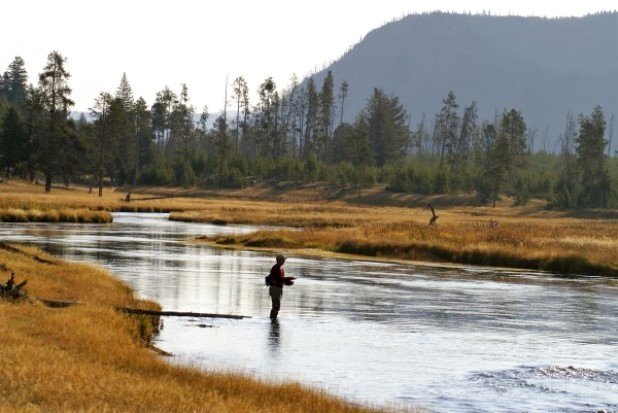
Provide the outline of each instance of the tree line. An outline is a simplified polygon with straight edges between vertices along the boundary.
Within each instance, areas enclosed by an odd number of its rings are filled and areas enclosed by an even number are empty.
[[[250,102],[249,86],[243,77],[234,78],[223,112],[210,126],[207,106],[198,112],[190,101],[188,87],[183,83],[178,94],[167,86],[157,93],[151,106],[142,97],[136,98],[124,73],[115,92],[103,91],[93,99],[90,115],[74,119],[70,116],[73,105],[67,59],[56,51],[50,53],[36,84],[29,83],[23,59],[16,57],[0,79],[0,165],[6,177],[21,176],[33,181],[43,176],[46,192],[52,191],[52,182],[79,183],[97,187],[100,196],[105,185],[172,185],[229,188],[243,187],[259,180],[311,182],[324,181],[346,188],[360,189],[381,183],[393,191],[425,194],[475,192],[481,202],[494,204],[500,196],[511,195],[517,204],[524,204],[533,196],[544,197],[551,208],[615,207],[618,165],[609,152],[613,131],[613,115],[608,123],[601,108],[596,106],[589,115],[567,116],[559,153],[532,152],[536,130],[527,126],[521,111],[508,108],[490,120],[479,120],[476,101],[461,107],[452,91],[442,100],[442,108],[431,120],[423,116],[417,124],[411,125],[411,117],[397,97],[377,87],[373,90],[364,109],[350,122],[343,121],[349,86],[345,80],[338,85],[330,71],[319,86],[312,77],[301,83],[295,77],[281,92],[270,76],[257,87],[257,102]]]

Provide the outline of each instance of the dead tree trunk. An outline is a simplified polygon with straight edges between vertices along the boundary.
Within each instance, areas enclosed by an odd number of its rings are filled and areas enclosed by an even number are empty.
[[[431,210],[432,214],[432,217],[430,218],[429,225],[435,225],[436,222],[439,217],[435,212],[434,208],[431,203],[428,205]]]

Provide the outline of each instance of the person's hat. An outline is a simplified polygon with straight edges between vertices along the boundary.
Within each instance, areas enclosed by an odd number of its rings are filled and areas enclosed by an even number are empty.
[[[286,259],[286,258],[283,254],[279,254],[276,256],[276,260],[279,261],[285,261]]]

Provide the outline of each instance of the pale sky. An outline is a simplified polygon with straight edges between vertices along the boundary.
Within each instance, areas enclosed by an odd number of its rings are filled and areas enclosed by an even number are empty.
[[[230,83],[236,76],[243,76],[248,82],[254,104],[257,86],[268,76],[272,76],[279,89],[286,87],[294,73],[300,79],[338,58],[372,29],[413,12],[443,11],[542,16],[579,16],[600,11],[616,10],[616,0],[594,0],[567,2],[549,1],[473,0],[467,1],[447,0],[417,1],[387,0],[367,2],[357,2],[338,0],[229,0],[225,1],[171,0],[108,0],[104,2],[69,0],[20,0],[3,3],[0,8],[2,15],[0,26],[0,71],[4,72],[15,56],[24,57],[31,82],[35,83],[50,51],[57,50],[68,59],[67,67],[72,76],[70,83],[76,110],[87,110],[101,91],[115,92],[124,71],[127,75],[136,97],[143,96],[151,106],[157,91],[167,86],[179,94],[182,82],[188,84],[190,100],[199,112],[206,103],[211,113],[222,110],[226,76]]]

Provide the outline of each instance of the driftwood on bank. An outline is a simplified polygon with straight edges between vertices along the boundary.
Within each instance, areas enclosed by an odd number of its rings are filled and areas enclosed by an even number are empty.
[[[431,203],[428,205],[431,210],[432,214],[432,216],[429,222],[429,225],[435,225],[436,222],[439,217],[435,212],[434,208]]]
[[[25,298],[25,294],[20,290],[27,284],[27,280],[23,281],[18,284],[15,284],[15,274],[11,271],[11,275],[5,284],[0,284],[0,297],[6,299],[11,299],[16,300],[21,298]]]
[[[122,307],[114,307],[116,311],[122,312],[128,314],[136,314],[158,316],[167,316],[205,318],[221,318],[236,319],[251,318],[248,316],[227,314],[205,313],[189,312],[167,311],[160,311],[141,309]],[[75,305],[82,304],[79,302],[50,300],[46,299],[40,299],[41,302],[50,307],[57,308],[64,308]]]

